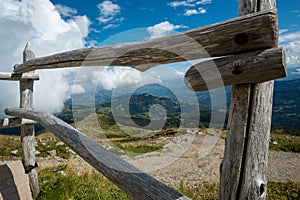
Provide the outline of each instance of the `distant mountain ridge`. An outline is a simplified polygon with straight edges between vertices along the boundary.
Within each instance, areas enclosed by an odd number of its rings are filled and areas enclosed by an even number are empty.
[[[98,89],[94,94],[87,93],[82,95],[76,94],[75,98],[66,101],[64,110],[60,113],[56,115],[69,123],[74,122],[73,118],[75,115],[77,121],[81,120],[90,113],[94,111],[94,105],[98,114],[109,115],[112,119],[111,102],[117,103],[120,105],[119,109],[124,109],[126,103],[129,103],[130,112],[130,116],[121,116],[125,123],[130,118],[138,124],[144,126],[148,124],[150,120],[149,115],[149,109],[151,105],[158,104],[164,107],[167,112],[168,126],[172,127],[176,126],[177,128],[180,121],[180,114],[182,106],[188,108],[185,114],[190,116],[192,119],[198,115],[197,109],[201,111],[201,121],[205,124],[209,123],[210,117],[210,111],[211,95],[209,91],[195,93],[198,99],[198,104],[189,104],[189,101],[181,105],[178,98],[188,98],[184,96],[176,96],[174,92],[166,87],[158,84],[149,84],[140,88],[139,88],[132,94],[124,94],[120,96],[116,96],[112,98],[112,91]],[[273,104],[273,108],[272,123],[275,128],[272,130],[275,130],[290,127],[297,127],[288,133],[292,134],[295,132],[300,134],[300,79],[292,79],[294,80],[279,81],[275,81]],[[227,109],[229,106],[231,91],[231,87],[226,87],[225,92],[227,104]],[[12,129],[8,130],[0,130],[1,133],[7,133],[16,132],[16,129]],[[186,86],[179,86],[178,89],[179,90]],[[216,96],[212,98],[221,98]]]

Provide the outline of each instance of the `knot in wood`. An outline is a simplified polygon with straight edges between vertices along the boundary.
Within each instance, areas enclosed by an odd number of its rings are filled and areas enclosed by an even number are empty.
[[[244,33],[239,33],[241,34],[237,34],[234,39],[235,43],[239,45],[243,45],[247,43],[249,41],[249,37],[248,34]]]
[[[245,65],[245,61],[241,60],[235,60],[237,61],[232,62],[232,69],[233,67],[232,73],[236,75],[241,74],[243,71],[241,69],[242,66]]]
[[[18,68],[19,64],[15,64],[13,68],[15,69]]]

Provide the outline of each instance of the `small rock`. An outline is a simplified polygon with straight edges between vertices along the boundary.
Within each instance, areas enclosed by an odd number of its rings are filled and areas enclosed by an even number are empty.
[[[57,153],[55,149],[47,152],[49,153],[51,157],[56,157]]]
[[[15,150],[11,151],[11,154],[16,155],[18,152],[18,150]]]
[[[64,144],[64,143],[60,141],[61,142],[57,142],[56,145],[57,146],[63,146]]]
[[[35,152],[35,155],[39,155],[40,153],[37,149]]]
[[[273,141],[273,144],[275,145],[279,144],[275,141]]]

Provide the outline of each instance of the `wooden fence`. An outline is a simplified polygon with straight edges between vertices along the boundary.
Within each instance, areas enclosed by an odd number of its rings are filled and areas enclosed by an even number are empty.
[[[204,58],[211,56],[220,58],[198,64],[190,68],[185,76],[186,86],[195,91],[200,91],[217,88],[226,85],[233,85],[224,158],[221,165],[219,199],[266,199],[267,182],[265,174],[267,168],[268,148],[271,119],[273,88],[274,84],[272,80],[286,76],[284,52],[282,48],[278,48],[278,27],[275,0],[239,0],[239,17],[231,20],[161,38],[141,42],[94,48],[88,48],[71,51],[40,58],[35,58],[30,45],[26,45],[23,63],[15,65],[13,73],[0,73],[0,80],[11,80],[20,82],[20,108],[14,108],[6,109],[5,113],[18,118],[0,120],[0,128],[21,126],[21,135],[23,154],[22,160],[25,170],[29,176],[32,193],[34,197],[39,193],[35,159],[35,140],[33,123],[39,123],[51,131],[68,146],[114,183],[135,199],[188,199],[186,196],[168,187],[120,158],[99,145],[72,127],[50,114],[33,111],[32,104],[33,83],[40,78],[33,70],[85,66],[130,66],[142,71],[146,70],[157,65],[195,59]],[[213,66],[217,66],[223,80],[224,84],[214,84],[216,78],[212,70]],[[191,40],[186,40],[187,36]]]

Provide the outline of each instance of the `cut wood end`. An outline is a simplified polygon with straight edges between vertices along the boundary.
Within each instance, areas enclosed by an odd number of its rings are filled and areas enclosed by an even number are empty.
[[[186,72],[185,77],[185,85],[193,91],[204,91],[210,89],[214,89],[225,86],[230,85],[236,84],[255,83],[261,83],[266,81],[273,80],[280,78],[283,78],[287,76],[286,67],[285,54],[283,48],[272,48],[274,49],[269,49],[250,52],[242,54],[215,59],[211,61],[207,61],[197,64],[193,66]],[[215,65],[211,64],[215,62]]]
[[[26,44],[24,51],[32,51],[32,46],[30,42],[28,41]]]

